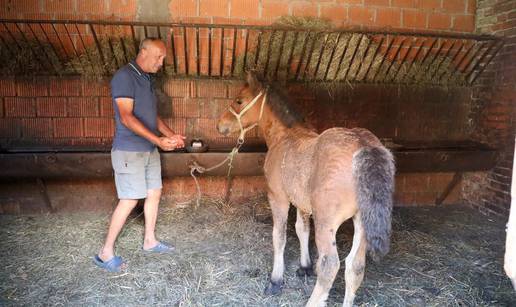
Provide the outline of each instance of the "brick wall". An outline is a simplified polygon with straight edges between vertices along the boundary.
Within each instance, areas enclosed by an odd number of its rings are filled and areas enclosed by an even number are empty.
[[[365,28],[383,28],[434,31],[474,32],[476,0],[332,0],[319,1],[285,0],[168,0],[168,7],[172,21],[179,21],[209,23],[269,24],[284,15],[318,17],[330,20],[337,26]],[[0,0],[0,18],[53,19],[95,19],[118,20],[134,20],[138,15],[138,8],[145,10],[145,0],[98,0],[94,1],[82,0]]]
[[[515,125],[514,119],[516,114],[516,2],[512,1],[492,0],[494,1],[478,0],[477,31],[481,33],[491,34],[504,37],[506,42],[497,59],[486,70],[473,93],[473,104],[477,111],[475,112],[476,124],[475,138],[498,148],[500,153],[500,158],[496,167],[491,172],[471,174],[466,182],[465,191],[471,204],[488,214],[508,215],[511,200],[510,193],[511,176],[513,164]]]
[[[0,146],[12,149],[21,148],[89,148],[106,149],[110,147],[113,130],[112,108],[107,81],[92,82],[75,78],[31,79],[2,78],[0,82]],[[476,0],[353,0],[315,1],[248,0],[169,0],[168,5],[171,21],[211,23],[270,24],[282,16],[312,16],[328,19],[338,27],[426,31],[450,31],[466,33],[475,31]],[[470,109],[468,91],[450,91],[451,95],[446,97],[447,89],[414,89],[357,87],[340,94],[340,103],[321,92],[294,85],[291,91],[297,102],[308,115],[309,122],[320,130],[335,125],[351,127],[365,126],[384,138],[399,137],[415,140],[463,139],[469,135],[469,115],[479,113]],[[204,137],[213,147],[233,145],[234,139],[219,136],[214,129],[217,116],[235,95],[241,83],[217,81],[163,80],[160,109],[173,129],[190,137]],[[145,8],[144,0],[106,0],[92,1],[70,0],[0,0],[0,18],[138,20],[138,9]],[[401,174],[397,176],[396,202],[400,204],[411,205],[433,204],[453,175],[446,173],[428,174]],[[167,197],[189,198],[194,190],[190,179],[166,182]],[[491,108],[492,112],[482,117],[487,129],[502,116],[503,110]],[[220,191],[220,179],[206,179],[204,187],[209,195]],[[253,186],[258,190],[263,189],[263,179],[256,178],[243,186]],[[260,144],[262,140],[257,132],[252,132],[247,144]],[[458,202],[460,195],[460,187],[452,192],[447,202]],[[358,99],[365,93],[366,101]],[[492,1],[478,1],[480,5]],[[485,33],[496,30],[486,28]],[[475,105],[481,109],[481,103]]]

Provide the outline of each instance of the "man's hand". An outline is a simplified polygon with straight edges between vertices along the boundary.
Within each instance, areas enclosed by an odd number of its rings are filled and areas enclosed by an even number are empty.
[[[166,137],[159,137],[159,142],[155,145],[159,146],[162,150],[166,151],[170,151],[175,149],[177,144],[177,142],[176,142],[170,138]]]
[[[160,137],[159,139],[159,143],[157,144],[161,149],[165,151],[169,151],[173,150],[177,148],[182,148],[185,146],[184,141],[186,137],[185,137],[181,135],[177,134],[169,137]]]
[[[186,137],[179,134],[176,134],[169,137],[168,138],[175,146],[175,148],[184,148],[185,144],[184,143],[184,139],[185,141]]]

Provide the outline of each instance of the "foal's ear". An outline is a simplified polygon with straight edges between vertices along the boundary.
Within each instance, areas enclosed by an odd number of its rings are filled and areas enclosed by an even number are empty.
[[[262,86],[261,82],[257,79],[255,72],[252,71],[248,71],[246,75],[246,81],[249,87],[253,92],[261,90]]]

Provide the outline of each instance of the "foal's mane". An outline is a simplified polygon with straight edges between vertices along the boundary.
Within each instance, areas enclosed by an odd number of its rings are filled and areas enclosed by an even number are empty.
[[[290,128],[296,124],[304,122],[304,118],[299,111],[288,95],[283,89],[276,85],[269,84],[263,86],[268,86],[267,97],[267,103],[273,112],[283,124]]]

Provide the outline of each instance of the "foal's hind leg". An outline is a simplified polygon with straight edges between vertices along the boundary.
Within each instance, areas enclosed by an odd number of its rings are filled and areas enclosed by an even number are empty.
[[[297,211],[297,218],[295,226],[297,235],[300,243],[300,267],[297,271],[297,274],[300,278],[306,275],[310,276],[313,275],[312,263],[309,252],[309,245],[310,223],[310,214],[305,213],[298,208]]]
[[[352,247],[350,253],[346,258],[345,277],[346,288],[345,297],[343,303],[343,307],[352,307],[355,296],[357,290],[361,284],[364,276],[366,256],[366,250],[367,244],[363,227],[361,220],[360,212],[353,217],[354,229],[354,233]]]
[[[315,223],[315,233],[316,243],[319,255],[316,267],[317,271],[317,282],[306,306],[316,307],[317,306],[325,306],[329,291],[332,286],[333,282],[340,267],[340,263],[336,245],[336,233],[338,226],[333,226],[329,224],[318,222],[316,218]]]
[[[265,294],[270,295],[275,295],[281,293],[283,284],[284,264],[284,250],[286,242],[286,230],[288,214],[288,211],[290,204],[287,198],[276,195],[278,194],[269,193],[268,197],[273,217],[273,237],[274,257],[273,272],[272,270],[270,281],[265,290]]]

